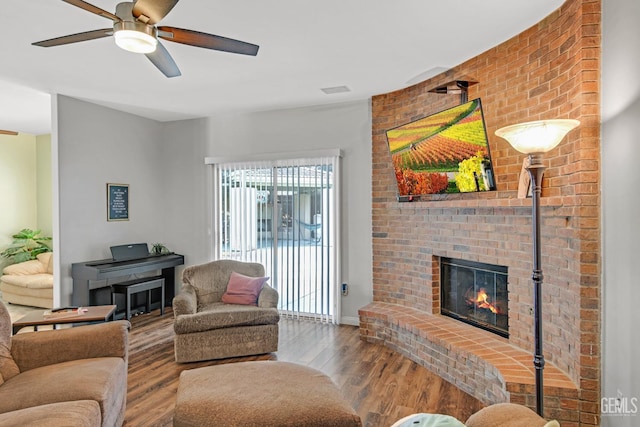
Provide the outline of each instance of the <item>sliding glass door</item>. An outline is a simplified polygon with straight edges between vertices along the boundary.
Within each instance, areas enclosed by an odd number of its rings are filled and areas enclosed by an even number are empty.
[[[270,279],[269,283],[278,290],[280,296],[279,309],[283,315],[309,318],[330,322],[339,322],[339,304],[338,291],[339,285],[338,252],[339,230],[337,202],[338,198],[338,157],[240,163],[214,164],[215,188],[214,219],[217,231],[214,252],[215,257],[262,263]]]

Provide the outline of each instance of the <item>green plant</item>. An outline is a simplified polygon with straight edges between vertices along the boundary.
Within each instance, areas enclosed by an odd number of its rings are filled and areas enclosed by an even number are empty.
[[[14,240],[11,245],[1,252],[0,251],[0,256],[7,258],[14,263],[18,263],[34,259],[40,254],[46,252],[50,252],[51,248],[47,243],[52,240],[52,238],[39,236],[42,230],[33,230],[24,228],[12,236]]]
[[[156,243],[152,245],[152,250],[150,251],[154,254],[164,254],[169,253],[169,251],[167,247],[160,243]]]

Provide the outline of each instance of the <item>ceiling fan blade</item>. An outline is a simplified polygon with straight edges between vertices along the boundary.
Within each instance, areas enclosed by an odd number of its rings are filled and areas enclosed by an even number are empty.
[[[144,55],[168,78],[180,76],[181,73],[172,57],[166,49],[161,43],[158,43],[155,52],[150,53]]]
[[[44,47],[50,47],[67,44],[91,40],[105,37],[113,35],[113,27],[85,32],[55,38],[32,43],[32,45]]]
[[[163,26],[159,27],[158,37],[171,41],[188,45],[240,54],[256,56],[260,46],[257,45],[223,37],[191,30],[182,29],[173,27]]]
[[[114,21],[115,22],[120,22],[121,20],[119,17],[109,12],[82,0],[63,0],[63,1],[87,11]]]
[[[13,131],[3,130],[0,129],[0,134],[3,135],[11,135],[13,136],[18,135],[18,132]]]
[[[135,18],[147,24],[154,25],[165,17],[172,9],[179,0],[136,0],[133,7],[133,14]]]

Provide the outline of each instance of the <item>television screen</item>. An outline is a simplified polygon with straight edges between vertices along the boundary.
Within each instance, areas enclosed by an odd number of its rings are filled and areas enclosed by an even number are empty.
[[[386,131],[387,140],[393,163],[398,189],[399,201],[410,201],[422,195],[433,194],[459,193],[496,190],[481,102],[479,98],[454,107],[425,117]]]

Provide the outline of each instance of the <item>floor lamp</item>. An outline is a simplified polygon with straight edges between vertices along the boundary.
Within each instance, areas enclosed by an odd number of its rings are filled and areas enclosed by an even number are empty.
[[[526,168],[530,177],[532,193],[532,226],[533,248],[533,268],[532,279],[534,290],[534,356],[536,399],[536,412],[543,417],[543,379],[544,359],[542,345],[542,290],[543,276],[541,264],[540,215],[540,199],[542,178],[545,167],[543,163],[543,154],[553,149],[560,143],[567,133],[579,125],[579,121],[567,119],[558,119],[529,122],[509,126],[496,130],[496,135],[505,139],[518,151],[529,156],[529,164]]]

